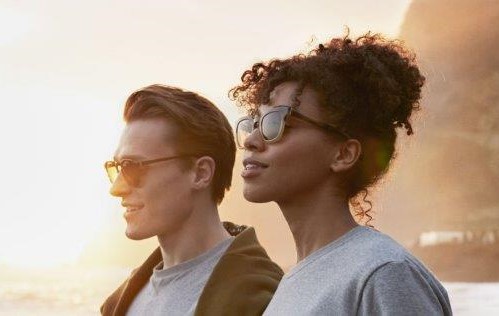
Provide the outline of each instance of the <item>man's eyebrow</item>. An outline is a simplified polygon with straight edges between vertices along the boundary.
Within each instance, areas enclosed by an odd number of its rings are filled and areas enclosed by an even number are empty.
[[[116,161],[118,162],[125,159],[139,161],[144,159],[145,158],[139,155],[127,154],[129,155],[124,155],[120,157],[119,157],[116,155],[113,156],[114,161]]]

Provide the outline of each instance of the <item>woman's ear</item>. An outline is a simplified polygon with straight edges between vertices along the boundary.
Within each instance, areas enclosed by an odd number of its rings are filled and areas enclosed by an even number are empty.
[[[215,172],[216,165],[214,159],[208,156],[203,156],[196,159],[194,163],[193,169],[194,173],[193,188],[196,189],[203,189],[210,186]]]
[[[352,168],[358,160],[360,156],[362,151],[362,147],[359,141],[355,139],[349,139],[340,143],[334,148],[335,152],[333,156],[333,160],[330,166],[332,171],[337,173],[346,171]]]

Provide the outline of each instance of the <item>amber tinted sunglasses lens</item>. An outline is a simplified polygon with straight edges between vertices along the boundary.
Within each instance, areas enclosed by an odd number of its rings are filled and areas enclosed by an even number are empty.
[[[115,179],[116,180],[118,173],[119,173],[115,162],[113,161],[106,161],[104,165],[106,172],[111,183],[114,183]]]
[[[138,163],[130,160],[123,160],[121,163],[121,167],[120,171],[125,179],[129,184],[133,186],[137,186],[140,180],[141,172],[141,171],[140,167]]]
[[[105,168],[108,176],[111,183],[115,182],[119,174],[121,173],[125,179],[130,185],[135,186],[137,185],[140,177],[140,171],[138,166],[136,162],[124,160],[119,164],[114,161],[107,161],[105,164]]]

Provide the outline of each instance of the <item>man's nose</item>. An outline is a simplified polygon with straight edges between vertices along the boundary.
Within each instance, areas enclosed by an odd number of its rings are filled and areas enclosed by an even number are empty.
[[[111,195],[118,197],[122,197],[127,195],[130,193],[131,189],[130,185],[129,185],[121,174],[118,174],[117,178],[116,179],[112,185],[109,191]]]

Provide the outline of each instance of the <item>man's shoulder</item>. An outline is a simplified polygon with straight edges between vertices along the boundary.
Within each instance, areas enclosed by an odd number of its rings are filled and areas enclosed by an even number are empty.
[[[243,311],[248,315],[261,315],[274,293],[283,275],[282,269],[270,259],[265,250],[258,241],[254,228],[250,227],[244,227],[237,234],[232,242],[215,267],[202,293],[195,313],[206,315],[230,314],[230,310],[236,313]]]
[[[260,262],[264,262],[268,264],[268,268],[279,273],[282,277],[283,271],[276,263],[271,260],[263,246],[259,242],[254,228],[243,225],[237,225],[230,222],[223,222],[224,227],[231,235],[235,237],[230,246],[229,246],[220,260],[219,264],[230,265],[236,264],[251,263],[256,261]],[[253,269],[258,270],[258,265]],[[267,272],[264,268],[263,272]]]
[[[234,239],[221,258],[215,269],[221,269],[220,267],[227,269],[226,274],[231,271],[233,271],[242,277],[242,272],[250,272],[253,274],[267,274],[279,281],[283,274],[282,270],[268,255],[266,251],[259,242],[254,227],[240,226],[238,227],[244,227],[236,234]]]
[[[283,275],[281,268],[273,262],[259,242],[254,228],[235,224],[224,221],[224,227],[234,238],[230,245],[219,260],[212,272],[203,290],[198,302],[196,313],[204,315],[213,315],[226,314],[230,310],[236,313],[241,310],[248,311],[247,315],[260,315],[268,304]],[[161,252],[158,247],[141,266],[133,271],[128,279],[113,292],[101,307],[101,314],[106,315],[124,314],[136,295],[149,279],[155,266],[161,262]]]

